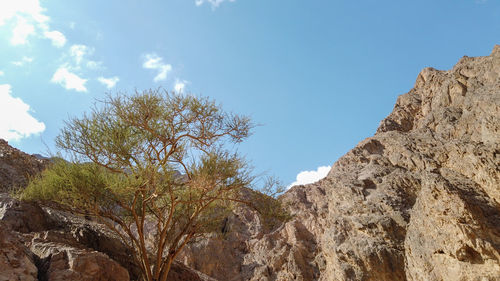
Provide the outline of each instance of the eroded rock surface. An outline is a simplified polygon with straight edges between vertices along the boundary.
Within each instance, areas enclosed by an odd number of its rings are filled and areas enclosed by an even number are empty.
[[[103,226],[80,216],[67,212],[39,206],[35,203],[23,202],[12,198],[6,194],[0,194],[0,280],[27,280],[60,281],[73,280],[77,281],[110,280],[118,281],[133,280],[138,280],[141,271],[133,262],[131,250],[126,247],[117,237]],[[180,263],[174,263],[168,278],[169,281],[212,281],[213,279]]]
[[[33,256],[27,248],[14,236],[9,232],[7,226],[0,222],[0,281],[5,281],[24,280],[28,281],[37,280],[37,275],[38,271]]]
[[[324,257],[325,265],[319,280],[500,280],[500,46],[496,46],[490,57],[463,58],[450,71],[440,71],[430,68],[425,69],[419,74],[414,88],[408,93],[399,97],[393,112],[382,122],[375,136],[365,140],[335,163],[327,177],[317,184],[325,190],[324,198],[315,196],[312,201],[328,201],[328,212],[319,223],[325,231],[317,237],[319,244],[319,254]],[[293,189],[303,189],[306,194],[313,192],[310,186],[298,186]]]
[[[269,233],[259,231],[257,218],[238,220],[241,215],[237,213],[230,223],[238,232],[224,239],[208,239],[198,242],[198,248],[188,248],[182,259],[186,264],[221,280],[421,280],[500,280],[500,46],[496,46],[490,56],[461,59],[453,69],[444,72],[427,67],[420,73],[413,89],[399,97],[392,113],[382,121],[376,135],[363,141],[336,162],[326,178],[314,184],[293,187],[280,198],[294,216],[291,221]],[[210,259],[209,252],[214,254],[215,259]],[[248,232],[250,227],[257,231]]]
[[[19,271],[15,271],[16,267],[14,265],[24,263],[18,267],[24,269],[37,280],[55,281],[60,280],[130,280],[128,271],[125,267],[128,263],[121,264],[111,258],[127,254],[126,249],[117,239],[111,236],[100,226],[94,223],[70,214],[41,207],[34,203],[21,202],[11,198],[6,194],[0,194],[0,227],[2,231],[0,241],[3,245],[3,251],[10,249],[17,249],[17,251],[10,251],[4,255],[13,265],[4,264],[0,264],[0,271],[10,271],[14,270],[19,279],[4,279],[8,280],[30,280]],[[105,242],[110,244],[104,246]],[[128,258],[121,261],[129,260]]]

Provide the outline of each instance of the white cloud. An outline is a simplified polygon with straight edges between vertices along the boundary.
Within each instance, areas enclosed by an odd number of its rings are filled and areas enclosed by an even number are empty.
[[[39,121],[32,116],[30,106],[22,101],[20,98],[15,98],[11,96],[11,86],[8,84],[0,85],[0,121],[0,137],[8,141],[14,141],[36,134],[43,132],[46,128],[44,123]]]
[[[93,47],[81,44],[75,44],[70,46],[67,52],[63,57],[65,61],[55,72],[50,82],[56,83],[68,90],[75,90],[79,92],[87,92],[87,89],[85,85],[88,80],[79,76],[87,70],[94,70],[102,68],[102,62],[98,61],[94,61],[89,59],[95,51]],[[114,77],[108,78],[100,77],[96,80],[106,85],[108,88],[112,88],[118,81],[118,77]]]
[[[158,71],[158,74],[154,77],[154,82],[159,82],[157,81],[165,80],[167,77],[168,71],[169,73],[172,69],[172,65],[163,63],[163,58],[158,56],[157,54],[152,53],[150,54],[146,54],[145,56],[145,60],[143,64],[143,68],[149,69],[153,69]]]
[[[178,93],[179,93],[183,92],[186,86],[189,82],[190,81],[176,79],[176,81],[174,85],[174,91]]]
[[[195,2],[196,6],[200,6],[204,4],[204,3],[208,3],[213,7],[211,8],[216,8],[222,3],[227,1],[228,2],[235,2],[235,0],[196,0]]]
[[[89,48],[89,47],[85,45],[78,44],[76,45],[72,45],[70,48],[70,54],[74,59],[76,64],[79,65],[80,65],[85,56],[90,55],[94,52],[93,48]]]
[[[59,31],[51,30],[49,25],[50,17],[43,14],[45,9],[40,6],[39,0],[22,0],[10,1],[2,0],[0,3],[0,27],[11,21],[15,21],[14,27],[12,30],[12,36],[10,40],[12,45],[24,45],[28,43],[28,37],[38,35],[36,36],[43,38],[50,39],[55,47],[62,47],[66,42],[66,37]]]
[[[19,16],[28,17],[32,19],[38,23],[43,23],[49,20],[47,16],[43,14],[44,9],[40,5],[38,0],[19,0],[15,1],[0,1],[0,26],[5,24],[7,21]]]
[[[70,60],[66,60],[66,65],[68,69],[76,70],[79,71],[83,69],[81,68],[86,68],[91,70],[95,70],[104,69],[102,61],[95,61],[90,59],[94,53],[95,49],[86,45],[80,44],[73,44],[69,49],[66,55],[70,57]]]
[[[35,28],[33,24],[28,23],[26,19],[25,19],[21,17],[17,19],[17,23],[13,30],[12,29],[12,34],[13,34],[10,41],[12,45],[23,45],[27,44],[28,40],[27,41],[28,36],[35,34]]]
[[[108,78],[100,77],[99,76],[98,81],[107,87],[107,89],[110,89],[114,87],[119,80],[120,79],[116,76]]]
[[[299,185],[303,185],[313,183],[323,178],[327,175],[331,168],[330,166],[320,166],[314,171],[303,171],[299,173],[296,177],[296,181],[289,185],[288,188],[291,188],[292,186]]]
[[[85,86],[87,79],[84,79],[73,73],[69,71],[67,67],[65,66],[60,66],[54,74],[51,80],[51,82],[55,83],[60,85],[66,89],[69,90],[73,89],[79,92],[86,92],[87,90]]]
[[[19,61],[15,61],[11,62],[13,65],[18,66],[22,66],[28,63],[31,63],[34,59],[30,57],[24,56]]]
[[[59,48],[64,46],[66,42],[67,41],[65,35],[58,31],[45,31],[44,34],[45,37],[51,40],[52,40],[52,45]]]
[[[95,70],[97,69],[101,69],[103,68],[102,63],[101,61],[95,61],[89,60],[86,64],[87,68]]]
[[[0,70],[0,76],[3,76],[5,73],[4,72]]]
[[[95,70],[97,69],[101,69],[103,68],[102,63],[101,61],[94,61],[87,58],[91,56],[94,54],[95,49],[92,47],[87,46],[82,44],[75,44],[70,47],[69,51],[69,55],[73,58],[74,62],[73,68],[75,69],[79,69],[82,67],[80,66],[85,66],[89,69]]]

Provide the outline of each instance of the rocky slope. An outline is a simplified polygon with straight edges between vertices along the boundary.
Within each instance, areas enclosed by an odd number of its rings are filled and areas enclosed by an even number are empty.
[[[381,124],[374,136],[363,141],[336,162],[326,178],[314,184],[293,187],[281,197],[295,218],[269,234],[260,230],[258,218],[248,210],[235,213],[229,222],[236,231],[225,239],[207,239],[190,246],[182,259],[186,264],[220,280],[456,280],[500,280],[500,46],[496,46],[489,57],[464,57],[448,72],[426,67],[419,75],[413,89],[399,97],[392,113]]]
[[[26,185],[28,178],[42,171],[48,162],[47,158],[40,157],[36,155],[29,155],[8,145],[6,141],[0,138],[0,192],[5,192],[12,188],[14,188]]]
[[[23,280],[44,280],[49,281],[68,280],[83,281],[100,280],[104,281],[111,280],[118,281],[137,280],[140,271],[132,263],[130,250],[120,242],[120,240],[101,225],[70,213],[39,206],[34,203],[21,202],[11,198],[6,194],[0,194],[0,281]],[[177,262],[173,267],[168,280],[175,281],[208,281],[212,279]]]

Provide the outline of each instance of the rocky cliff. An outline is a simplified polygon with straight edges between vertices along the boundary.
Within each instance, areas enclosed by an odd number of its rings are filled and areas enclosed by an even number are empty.
[[[333,218],[325,222],[325,234],[321,236],[322,253],[326,260],[324,275],[345,279],[376,280],[497,280],[500,276],[500,181],[500,47],[496,46],[490,57],[462,58],[452,70],[442,72],[428,67],[419,74],[414,88],[408,93],[399,97],[393,112],[382,122],[375,136],[364,141],[337,162],[322,185],[329,197],[328,217]]]
[[[336,162],[326,178],[314,184],[293,187],[279,198],[294,216],[290,221],[273,228],[266,227],[253,210],[241,207],[228,217],[221,233],[197,240],[187,246],[179,258],[170,280],[212,280],[207,275],[218,280],[251,281],[286,280],[423,280],[500,280],[500,46],[496,46],[490,56],[473,58],[464,57],[449,72],[426,68],[418,76],[414,88],[399,97],[392,113],[382,121],[375,135],[363,141]],[[126,248],[97,224],[71,214],[16,201],[3,194],[0,199],[0,280],[127,280],[137,276]],[[5,142],[0,142],[0,151],[15,151],[17,157],[3,158],[6,153],[0,154],[0,182],[2,189],[25,182],[25,175],[36,173],[40,168],[30,160],[40,161],[7,147]],[[29,164],[25,171],[19,163],[25,160]]]
[[[287,204],[294,218],[273,232],[267,233],[259,230],[257,217],[249,211],[236,213],[230,221],[237,231],[225,239],[202,240],[189,247],[182,259],[186,264],[221,280],[469,280],[500,280],[500,46],[496,46],[489,57],[464,57],[448,72],[426,67],[418,76],[414,88],[399,97],[392,113],[382,121],[375,135],[363,141],[336,162],[326,178],[314,184],[293,187],[279,199]],[[211,263],[210,255],[218,257]]]

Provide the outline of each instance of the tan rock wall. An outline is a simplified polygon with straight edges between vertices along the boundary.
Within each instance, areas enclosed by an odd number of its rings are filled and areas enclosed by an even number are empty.
[[[490,56],[473,58],[464,57],[449,72],[426,68],[418,76],[414,88],[398,98],[392,113],[382,121],[376,135],[363,141],[336,162],[326,178],[314,184],[293,187],[279,199],[289,206],[294,219],[273,232],[249,237],[244,251],[240,251],[234,258],[243,261],[243,266],[232,265],[229,280],[427,280],[500,280],[500,46],[496,46]],[[201,264],[211,261],[202,259],[195,261]],[[224,277],[225,271],[219,271],[217,277]],[[212,244],[209,239],[203,243]]]

